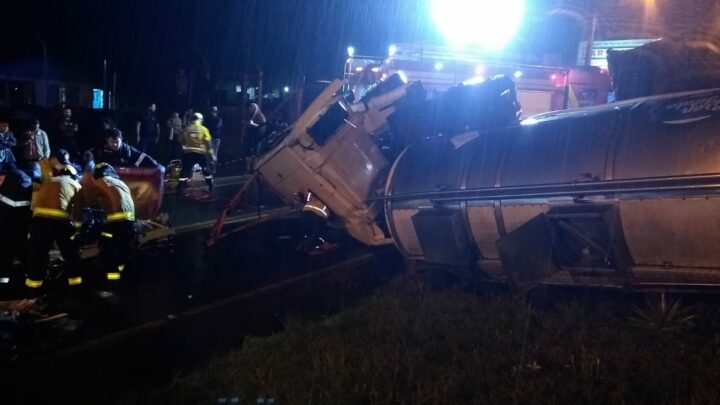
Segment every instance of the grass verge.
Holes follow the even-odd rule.
[[[156,390],[132,394],[121,402],[127,404],[195,404],[236,403],[262,403],[257,398],[272,398],[276,404],[607,404],[720,404],[720,312],[717,304],[668,304],[665,298],[636,306],[624,297],[580,293],[557,299],[548,294],[540,307],[535,301],[499,293],[477,293],[454,290],[437,292],[424,291],[401,279],[360,305],[333,317],[317,321],[289,319],[283,332],[269,337],[249,338],[241,349],[216,358],[192,374],[176,378],[171,384]]]

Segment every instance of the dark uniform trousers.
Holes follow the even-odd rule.
[[[106,272],[106,279],[110,282],[120,280],[122,271],[124,270],[126,262],[132,250],[135,234],[134,221],[124,220],[118,221],[106,222],[101,229],[101,236],[99,242],[100,257]]]
[[[74,238],[75,230],[70,221],[66,219],[53,219],[41,217],[33,217],[30,228],[30,254],[29,261],[30,265],[28,276],[29,282],[37,282],[41,285],[46,276],[49,262],[49,252],[53,245],[53,242],[57,243],[63,258],[66,263],[65,269],[69,285],[81,284],[80,256],[78,244]],[[40,287],[38,285],[29,287]]]
[[[195,153],[184,153],[182,156],[182,167],[180,177],[180,186],[184,186],[192,176],[193,172],[193,165],[198,164],[201,168],[206,183],[212,192],[213,182],[213,174],[211,168],[210,158],[207,154]]]
[[[31,220],[32,212],[28,206],[12,208],[0,203],[0,277],[11,277],[10,271],[13,267],[14,260],[16,257],[24,268],[23,273],[27,270],[27,251],[28,233]]]

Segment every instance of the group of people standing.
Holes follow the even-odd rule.
[[[179,188],[182,189],[187,183],[192,173],[192,169],[196,165],[200,166],[210,192],[213,188],[213,177],[217,164],[217,149],[223,137],[224,123],[217,106],[211,106],[206,116],[189,108],[182,116],[177,112],[172,112],[165,124],[164,136],[156,114],[156,108],[155,104],[150,104],[147,109],[140,117],[136,123],[136,141],[141,152],[155,156],[156,152],[166,164],[178,158],[183,162],[179,182]],[[240,149],[231,154],[234,158],[255,156],[258,152],[257,145],[265,136],[267,121],[259,106],[254,103],[249,103],[244,117],[245,126],[243,130],[245,137],[240,137],[242,145],[237,145]]]
[[[139,150],[144,153],[154,156],[160,156],[163,161],[168,162],[181,156],[183,134],[188,127],[195,125],[198,120],[202,121],[204,125],[215,139],[222,139],[223,121],[216,106],[211,107],[206,117],[190,109],[181,117],[177,111],[171,113],[165,124],[164,131],[157,116],[157,106],[152,102],[144,112],[140,114],[135,123],[135,141]]]
[[[136,123],[135,130],[138,149],[144,155],[160,156],[163,161],[167,163],[178,158],[183,162],[179,182],[180,191],[186,186],[191,176],[193,168],[196,164],[200,166],[210,193],[213,189],[213,176],[217,158],[217,146],[219,141],[213,142],[213,138],[218,140],[222,138],[223,121],[216,106],[211,107],[207,116],[189,109],[184,114],[181,119],[179,112],[172,112],[165,124],[166,130],[163,134],[156,112],[156,104],[149,104],[146,111],[142,113]]]

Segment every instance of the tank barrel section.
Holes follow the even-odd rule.
[[[389,200],[396,201],[426,199],[435,202],[448,202],[468,200],[486,200],[532,198],[547,198],[561,196],[577,198],[594,195],[625,194],[639,194],[677,192],[685,192],[689,194],[720,190],[720,174],[710,174],[695,176],[668,176],[650,179],[636,179],[609,181],[581,182],[557,185],[545,185],[502,187],[410,193],[375,197],[367,200],[372,201],[382,201]]]
[[[390,170],[384,195],[370,200],[384,203],[389,229],[395,244],[407,259],[513,285],[522,290],[542,283],[623,288],[720,286],[720,229],[713,225],[720,212],[720,144],[716,141],[720,128],[720,88],[645,97],[597,107],[542,114],[517,125],[432,138],[416,142],[403,151]]]

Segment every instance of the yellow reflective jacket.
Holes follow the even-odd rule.
[[[40,217],[54,219],[65,219],[69,218],[69,211],[75,204],[76,198],[78,193],[82,188],[80,184],[69,176],[58,176],[46,180],[40,187],[35,198],[32,203],[33,217]]]
[[[130,190],[126,184],[121,180],[111,177],[103,177],[98,179],[94,179],[91,186],[85,187],[80,194],[77,202],[84,207],[100,206],[106,214],[106,222],[113,222],[125,220],[135,221],[135,209]]]
[[[206,154],[211,153],[210,141],[212,140],[209,130],[200,123],[196,122],[187,125],[183,131],[180,140],[182,147],[184,153],[197,153]]]

